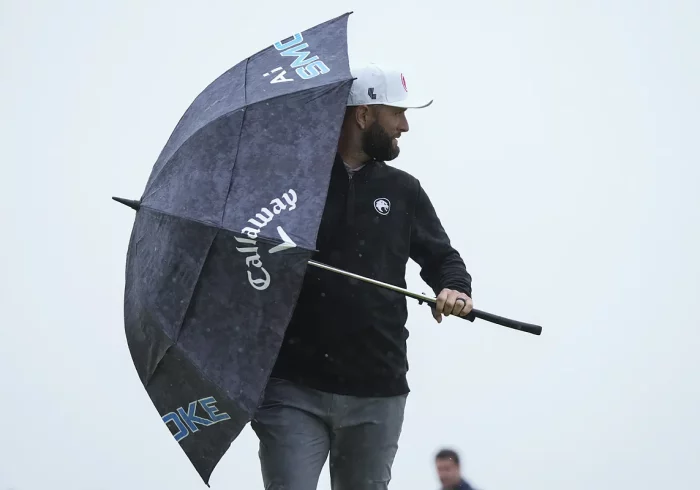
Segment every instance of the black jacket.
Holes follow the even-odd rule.
[[[470,484],[463,479],[461,479],[460,484],[459,482],[458,486],[452,487],[446,488],[448,487],[442,487],[441,490],[475,490]]]
[[[406,343],[407,300],[404,295],[309,265],[295,310],[271,376],[286,379],[323,391],[358,396],[390,396],[408,393]],[[371,161],[349,177],[342,160],[336,156],[317,240],[317,252],[312,259],[344,270],[405,288],[405,268],[410,257],[421,267],[421,276],[437,295],[445,287],[471,294],[471,279],[459,254],[451,245],[429,199],[416,178],[383,162]]]

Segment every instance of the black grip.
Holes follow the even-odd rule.
[[[542,327],[537,325],[527,323],[507,318],[486,312],[475,309],[473,309],[467,317],[461,317],[467,319],[472,314],[477,318],[504,326],[510,328],[536,335],[540,335],[542,331]]]
[[[536,335],[540,335],[542,331],[542,327],[537,325],[527,323],[511,319],[486,312],[473,308],[467,316],[451,315],[449,316],[459,318],[473,322],[475,318],[477,318],[503,326]],[[434,303],[429,303],[425,303],[432,308],[434,308]],[[419,301],[419,303],[423,303],[423,301]]]

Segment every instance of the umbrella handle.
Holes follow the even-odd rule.
[[[397,292],[406,296],[417,300],[421,304],[423,303],[436,304],[436,298],[432,298],[425,295],[415,293],[403,288],[372,279],[318,262],[310,259],[307,264],[352,278],[387,289]],[[540,335],[542,330],[541,326],[531,324],[503,317],[475,309],[474,309],[465,317],[458,317],[472,321],[476,318],[517,330],[536,335]]]
[[[503,326],[536,335],[540,335],[542,331],[542,326],[531,324],[511,319],[483,311],[476,309],[472,309],[470,313],[466,316],[457,316],[455,317],[471,321],[477,318]],[[418,299],[419,304],[425,303],[432,308],[436,301],[431,299],[423,299]]]
[[[518,330],[535,335],[540,335],[542,331],[542,326],[527,323],[478,310],[471,310],[477,318],[504,326],[510,328]]]

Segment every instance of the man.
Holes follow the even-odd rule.
[[[443,449],[436,454],[436,467],[438,475],[442,485],[441,490],[474,490],[472,486],[462,477],[459,457],[457,453],[450,449]]]
[[[407,303],[403,295],[312,266],[307,272],[296,307],[262,401],[251,424],[260,441],[259,453],[265,489],[314,490],[328,455],[333,490],[387,490],[402,427],[408,388],[406,376]],[[377,280],[405,287],[405,267],[410,257],[421,266],[421,276],[438,295],[433,315],[439,323],[444,315],[467,316],[472,308],[471,279],[458,252],[454,250],[425,192],[416,178],[385,163],[399,156],[398,138],[409,129],[405,109],[425,107],[432,102],[411,100],[403,74],[371,65],[352,73],[356,77],[351,90],[318,236],[316,260]]]

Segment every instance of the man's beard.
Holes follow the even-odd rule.
[[[395,159],[400,154],[400,148],[393,146],[393,138],[375,121],[362,135],[362,148],[365,153],[372,158],[378,161],[389,161]]]

